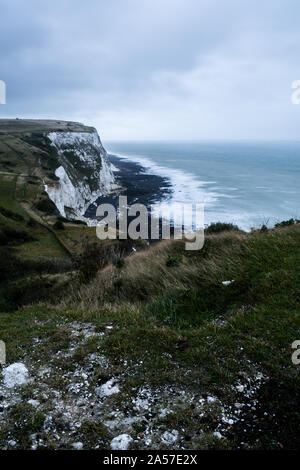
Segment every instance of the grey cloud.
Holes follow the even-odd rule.
[[[0,58],[1,62],[0,78],[7,82],[7,105],[0,107],[1,115],[84,119],[99,126],[107,138],[207,138],[230,138],[236,132],[236,138],[272,136],[278,136],[281,115],[281,137],[296,138],[300,112],[292,108],[289,101],[290,83],[298,78],[299,44],[298,20],[300,8],[296,0],[243,0],[117,0],[91,0],[84,2],[77,0],[54,0],[47,2],[28,0],[24,3],[17,0],[1,0]]]

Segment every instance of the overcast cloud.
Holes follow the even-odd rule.
[[[300,77],[300,30],[299,26],[300,4],[298,0],[91,0],[85,2],[77,0],[0,0],[0,80],[5,80],[7,87],[7,105],[0,105],[1,117],[28,117],[78,120],[97,127],[103,140],[130,139],[300,139],[300,107],[291,103],[291,83]]]

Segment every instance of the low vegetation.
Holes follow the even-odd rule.
[[[21,448],[70,448],[78,441],[86,448],[109,448],[111,439],[124,431],[132,436],[132,448],[241,449],[295,449],[299,447],[299,423],[300,387],[299,368],[291,360],[293,342],[298,339],[300,287],[300,224],[293,224],[264,232],[244,233],[235,229],[206,234],[205,247],[198,252],[185,251],[183,241],[162,241],[148,248],[133,241],[123,243],[118,240],[106,246],[87,243],[72,268],[76,274],[67,280],[67,293],[43,305],[34,305],[0,316],[1,335],[7,346],[8,362],[24,361],[31,372],[33,383],[21,387],[23,396],[40,404],[28,411],[28,425],[21,437],[19,430],[23,419],[18,402],[6,412],[7,419],[0,434],[1,447],[7,446],[6,433]],[[115,392],[99,400],[97,390],[110,381],[118,384]],[[69,414],[58,413],[56,394],[63,399]],[[36,381],[41,369],[48,369],[53,372]],[[61,431],[56,438],[50,421]],[[11,428],[12,421],[20,424]]]
[[[205,230],[206,234],[220,233],[226,231],[240,231],[239,227],[238,226],[231,223],[227,223],[217,222],[209,225]]]

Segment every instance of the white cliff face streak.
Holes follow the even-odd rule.
[[[45,185],[47,193],[58,209],[61,215],[66,216],[74,217],[82,219],[87,207],[100,196],[110,194],[116,187],[114,177],[107,155],[96,130],[92,132],[52,132],[46,135],[50,140],[52,145],[57,149],[59,163],[62,163],[55,171],[55,175],[59,178],[58,182]]]

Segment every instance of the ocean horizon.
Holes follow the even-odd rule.
[[[204,204],[205,216],[205,226],[218,221],[236,224],[242,229],[249,231],[253,227],[259,227],[264,224],[270,227],[283,220],[300,218],[299,204],[300,200],[300,141],[181,141],[106,141],[104,145],[118,175],[118,160],[123,162],[122,168],[126,168],[126,164],[136,164],[145,175],[152,175],[162,178],[161,191],[156,194],[155,203],[163,213],[177,204]],[[135,177],[132,171],[131,179]],[[137,196],[136,202],[141,202]]]

